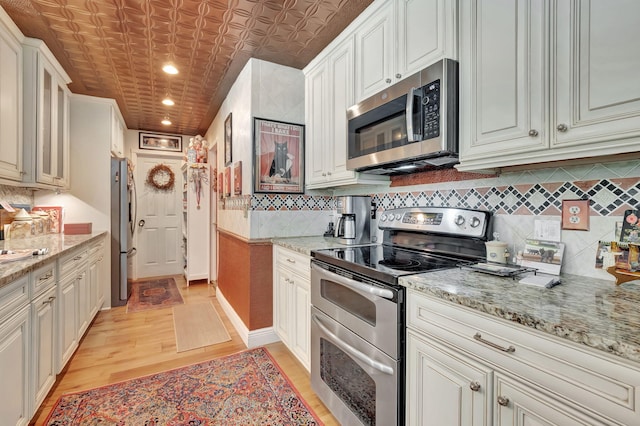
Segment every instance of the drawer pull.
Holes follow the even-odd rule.
[[[497,401],[499,405],[503,406],[507,406],[509,403],[509,398],[504,396],[498,396]]]
[[[470,386],[470,389],[475,392],[479,391],[481,388],[481,384],[477,381],[472,381],[469,386]]]
[[[472,337],[476,340],[489,346],[504,352],[511,353],[515,352],[515,347],[511,345],[507,348],[504,348],[504,347],[484,339],[482,337],[480,333],[477,333]]]
[[[46,275],[41,276],[39,279],[39,281],[43,281],[47,280],[53,276],[53,272],[49,271]]]
[[[72,259],[76,261],[81,259],[82,259],[82,258],[81,254],[80,256],[77,256]]]
[[[287,260],[287,262],[295,264],[297,262],[294,260],[289,258],[285,259]]]

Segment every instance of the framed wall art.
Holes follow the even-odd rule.
[[[254,193],[304,193],[304,125],[254,118]]]
[[[217,188],[218,198],[221,199],[224,197],[224,181],[223,172],[220,172],[218,175],[218,182]]]
[[[234,195],[241,195],[242,193],[242,163],[243,162],[239,161],[234,164],[233,172],[234,178]]]
[[[139,149],[166,151],[177,152],[182,152],[182,136],[176,136],[157,134],[139,132]]]
[[[231,195],[231,167],[225,167],[224,172],[224,197],[230,197]]]
[[[224,156],[225,166],[230,166],[232,162],[232,113],[230,113],[225,120],[224,125]]]
[[[578,230],[589,231],[589,200],[583,199],[578,200],[562,200],[562,229],[567,230]]]

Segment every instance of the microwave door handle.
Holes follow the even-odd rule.
[[[416,95],[416,91],[419,89],[413,88],[412,87],[407,95],[406,107],[405,112],[407,132],[407,136],[408,142],[416,142],[417,140],[415,133],[414,135],[413,122],[413,116],[414,112],[413,110],[414,102],[413,102]]]
[[[320,270],[320,273],[325,275],[337,284],[339,284],[345,287],[349,287],[356,290],[376,296],[391,300],[393,299],[394,294],[391,290],[383,289],[373,286],[364,284],[354,280],[349,279],[338,274],[332,272],[313,263],[310,268]]]
[[[383,373],[391,375],[394,375],[394,369],[390,367],[372,359],[352,346],[341,340],[338,336],[333,333],[321,322],[320,318],[313,314],[313,320],[322,332],[329,336],[333,341],[333,343],[345,352],[353,356],[369,366]]]

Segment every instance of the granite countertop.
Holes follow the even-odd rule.
[[[25,239],[8,240],[0,241],[0,249],[13,250],[49,248],[48,254],[10,262],[0,263],[0,288],[8,284],[16,279],[32,270],[36,269],[45,263],[55,259],[67,251],[104,236],[107,232],[98,232],[91,234],[70,235],[58,234],[51,234]]]
[[[332,237],[314,236],[308,236],[306,237],[299,237],[277,238],[272,239],[272,243],[306,255],[310,256],[312,250],[342,247],[348,247],[344,244],[339,243],[337,239]]]
[[[614,282],[573,275],[562,275],[562,284],[549,289],[519,283],[519,278],[500,277],[461,268],[403,277],[399,281],[401,285],[430,295],[566,339],[636,362],[640,362],[640,283],[636,281],[616,286]]]

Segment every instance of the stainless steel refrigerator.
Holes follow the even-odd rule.
[[[126,305],[130,292],[130,283],[127,265],[129,257],[134,255],[136,251],[132,244],[135,220],[135,185],[133,181],[133,176],[128,173],[127,159],[112,158],[111,163],[111,284],[111,307]]]

